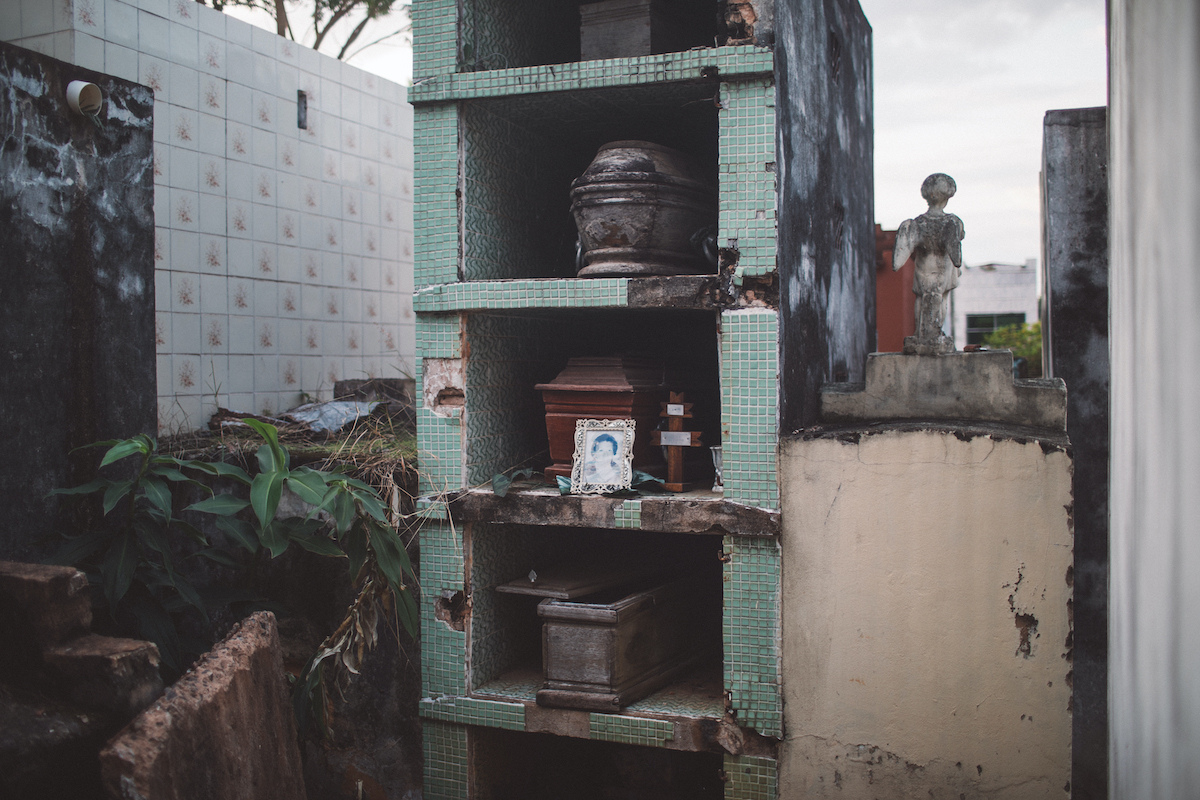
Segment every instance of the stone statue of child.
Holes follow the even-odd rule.
[[[947,174],[935,173],[926,178],[922,185],[921,194],[929,205],[929,210],[915,219],[904,220],[898,228],[893,255],[893,270],[899,270],[910,256],[915,256],[914,290],[915,295],[916,335],[905,339],[904,353],[928,355],[955,352],[954,342],[941,331],[948,309],[949,294],[957,286],[962,264],[961,242],[964,237],[964,227],[960,218],[944,211],[947,202],[956,192],[956,182]]]

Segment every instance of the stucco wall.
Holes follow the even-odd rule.
[[[217,404],[238,410],[275,413],[300,403],[302,393],[328,399],[336,379],[398,376],[411,369],[415,348],[415,318],[412,311],[412,112],[402,87],[190,0],[11,0],[0,4],[0,38],[81,66],[148,86],[154,91],[154,189],[158,427],[164,431],[202,427]],[[307,94],[307,128],[298,128],[298,90]]]
[[[1059,446],[994,434],[898,428],[784,441],[779,458],[783,520],[783,657],[786,736],[780,756],[780,797],[929,797],[1062,798],[1071,775],[1071,462]]]

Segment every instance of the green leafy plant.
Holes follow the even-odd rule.
[[[60,495],[99,495],[104,516],[112,522],[68,539],[51,559],[54,563],[78,565],[103,587],[103,595],[114,620],[121,609],[132,613],[142,636],[158,644],[165,667],[176,673],[182,669],[182,647],[172,616],[191,606],[207,620],[207,609],[197,589],[179,573],[170,547],[172,536],[183,535],[205,548],[196,554],[225,563],[229,559],[210,547],[206,536],[174,513],[170,483],[200,484],[182,471],[189,463],[158,453],[155,440],[142,433],[130,439],[98,442],[88,447],[108,447],[99,465],[100,469],[131,459],[134,465],[120,477],[100,477],[82,486],[51,492]]]
[[[1042,332],[1039,320],[1031,323],[1016,324],[995,330],[984,338],[984,344],[991,349],[1007,349],[1012,351],[1014,358],[1024,358],[1028,365],[1028,373],[1031,378],[1041,376],[1042,354]]]
[[[143,433],[128,440],[96,443],[109,448],[101,460],[100,470],[136,456],[133,478],[99,478],[82,486],[53,492],[66,495],[101,494],[103,513],[112,523],[67,540],[53,561],[77,565],[100,575],[109,609],[114,617],[127,608],[137,618],[141,635],[159,645],[165,664],[178,673],[185,665],[172,615],[191,605],[208,619],[201,593],[180,575],[171,557],[171,538],[183,534],[203,548],[194,555],[231,567],[239,564],[230,551],[211,544],[201,531],[175,515],[170,483],[182,483],[205,488],[211,495],[183,510],[215,515],[215,524],[237,546],[257,557],[282,555],[293,544],[319,555],[346,558],[358,593],[341,626],[324,642],[299,676],[295,701],[302,732],[312,716],[325,728],[326,697],[324,682],[327,664],[333,663],[336,670],[356,673],[364,651],[375,645],[378,619],[391,613],[414,638],[419,630],[413,568],[399,535],[372,486],[345,473],[291,466],[290,452],[281,445],[275,427],[257,420],[242,420],[265,440],[256,453],[257,471],[253,476],[238,465],[217,461],[182,460],[158,453],[156,441]],[[279,511],[286,490],[309,506],[304,516],[281,517]],[[245,486],[249,499],[230,493],[214,493],[208,483],[224,479]],[[219,598],[249,600],[237,593],[217,592]]]

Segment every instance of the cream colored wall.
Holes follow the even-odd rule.
[[[964,440],[949,432],[888,430],[848,442],[830,438],[784,441],[779,458],[783,527],[783,662],[786,738],[780,753],[780,797],[898,798],[915,797],[1063,798],[1070,778],[1070,672],[1071,462],[1061,449],[981,435]],[[1036,618],[1027,653],[1021,651],[1021,623]]]

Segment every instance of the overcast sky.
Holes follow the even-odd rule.
[[[1040,257],[1039,183],[1043,117],[1046,110],[1104,105],[1106,101],[1105,0],[859,0],[874,32],[874,61],[876,220],[889,229],[926,210],[918,189],[930,172],[947,172],[958,182],[959,191],[947,209],[962,217],[965,225],[964,258],[967,263],[1023,263],[1026,258]],[[354,58],[351,63],[406,84],[411,78],[411,50],[393,39]],[[273,22],[266,15],[254,21],[273,29]],[[303,16],[293,11],[293,24],[302,23]]]
[[[956,180],[959,192],[947,208],[965,220],[964,260],[968,263],[1021,263],[1027,258],[1040,258],[1040,205],[1038,177],[1041,163],[1042,123],[1046,110],[1106,105],[1105,9],[1103,0],[859,0],[874,32],[874,87],[876,220],[889,230],[926,209],[919,193],[921,182],[932,172],[946,172]]]

